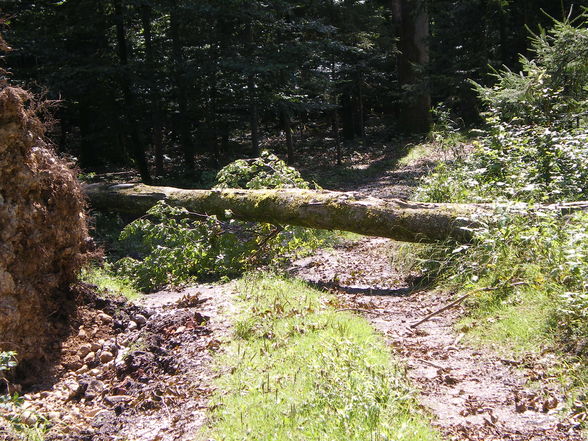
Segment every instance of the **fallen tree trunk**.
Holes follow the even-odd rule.
[[[229,189],[223,190],[185,190],[168,187],[157,187],[138,184],[92,184],[85,187],[85,192],[93,208],[142,215],[160,200],[170,205],[182,207],[199,214],[215,215],[223,218],[229,215],[238,220],[307,227],[311,228],[348,231],[364,235],[385,237],[401,241],[416,242],[433,242],[450,239],[462,242],[472,240],[472,228],[479,226],[473,219],[475,213],[487,211],[487,206],[472,204],[435,204],[411,202],[395,199],[384,200],[350,193],[296,189],[254,190]]]

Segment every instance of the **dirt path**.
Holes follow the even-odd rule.
[[[61,360],[26,396],[26,406],[51,420],[54,425],[46,439],[76,441],[191,441],[204,425],[214,374],[211,360],[229,331],[227,321],[232,309],[232,287],[226,286],[197,286],[179,292],[165,291],[146,296],[136,305],[96,298],[91,291],[85,293],[84,305],[69,325],[71,336],[61,345]],[[463,343],[452,327],[463,310],[454,308],[413,330],[408,326],[451,300],[451,294],[431,291],[415,291],[410,283],[416,278],[402,263],[400,245],[387,239],[366,238],[321,251],[293,263],[290,270],[293,275],[338,293],[344,308],[353,309],[364,315],[388,340],[407,367],[408,375],[418,389],[421,403],[433,415],[435,423],[447,440],[479,441],[508,440],[517,441],[582,440],[580,434],[563,418],[563,398],[555,383],[543,378],[544,370],[538,360],[525,364],[503,359],[487,350],[478,350]],[[378,197],[410,197],[422,175],[431,167],[431,161],[417,161],[409,166],[375,175],[354,190]]]
[[[579,440],[583,439],[573,425],[565,420],[563,397],[555,382],[543,378],[544,369],[539,360],[526,364],[504,359],[487,350],[479,350],[461,343],[463,335],[455,334],[454,323],[465,311],[459,307],[449,310],[413,330],[409,326],[453,300],[452,294],[432,291],[415,291],[411,283],[416,276],[403,266],[399,244],[387,239],[365,238],[358,241],[345,243],[330,250],[323,250],[310,257],[294,262],[290,270],[292,274],[318,286],[330,289],[340,297],[344,308],[354,309],[365,316],[388,340],[399,357],[406,363],[408,375],[420,391],[420,403],[432,413],[436,425],[449,441],[486,441],[503,440],[522,441]],[[354,191],[382,198],[393,197],[410,198],[418,185],[418,178],[426,174],[433,166],[430,160],[418,160],[402,168],[386,171],[364,183]]]
[[[428,291],[413,291],[401,273],[390,264],[390,258],[398,249],[398,245],[386,239],[366,238],[354,243],[319,252],[315,256],[296,262],[291,269],[294,274],[316,285],[329,287],[340,296],[344,308],[356,309],[367,317],[375,328],[384,334],[399,356],[406,362],[409,376],[420,391],[421,403],[434,415],[435,423],[449,440],[489,441],[494,440],[538,441],[549,440],[582,440],[581,436],[572,427],[561,420],[560,412],[563,406],[563,397],[554,384],[544,383],[539,387],[533,383],[542,370],[538,364],[523,366],[514,361],[502,359],[488,351],[477,350],[461,343],[461,336],[454,332],[453,323],[463,311],[458,307],[423,324],[414,331],[408,326],[451,301],[451,294]]]
[[[231,312],[232,286],[220,286],[196,286],[180,291],[164,291],[145,296],[136,305],[96,296],[91,289],[85,288],[80,301],[83,305],[70,323],[71,335],[62,345],[60,360],[38,384],[31,386],[33,391],[24,395],[26,408],[49,419],[52,426],[45,440],[92,441],[192,441],[204,425],[214,376],[213,357],[229,331],[227,318]],[[0,426],[0,440],[15,439],[8,434],[4,435]]]

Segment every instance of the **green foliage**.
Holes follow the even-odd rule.
[[[588,32],[584,13],[579,27],[567,22],[556,22],[553,29],[533,37],[533,60],[522,58],[523,73],[519,75],[507,70],[497,74],[497,84],[491,88],[477,87],[480,97],[489,106],[487,135],[477,141],[470,156],[440,166],[424,182],[419,194],[422,200],[441,202],[476,202],[497,203],[495,212],[490,219],[479,219],[485,227],[476,230],[473,242],[465,245],[446,243],[421,250],[422,266],[431,278],[441,284],[469,295],[470,314],[457,326],[474,341],[495,344],[507,352],[539,354],[546,349],[556,352],[562,351],[579,355],[584,365],[587,353],[588,323],[588,213],[564,215],[556,210],[537,209],[537,204],[588,199],[588,130],[585,118],[588,94]],[[583,369],[566,370],[566,378],[574,377]],[[585,388],[578,379],[579,388]]]
[[[285,162],[281,160],[276,156],[267,151],[263,151],[260,157],[248,160],[241,159],[233,162],[222,169],[217,175],[217,183],[214,188],[237,188],[252,189],[275,188],[300,188],[307,189],[311,187],[302,177],[298,171],[291,167],[287,166]]]
[[[495,122],[487,136],[475,143],[475,150],[467,160],[461,159],[452,164],[443,164],[437,168],[433,174],[426,178],[418,196],[422,200],[434,202],[490,202],[498,200],[515,200],[531,202],[562,201],[580,200],[588,197],[588,171],[585,166],[588,159],[588,129],[561,130],[557,131],[541,126],[515,126],[510,124]]]
[[[527,349],[544,343],[555,337],[560,342],[565,342],[567,349],[585,351],[583,347],[575,347],[588,337],[588,282],[588,213],[580,212],[570,216],[563,216],[557,211],[537,210],[512,204],[500,208],[490,217],[486,218],[486,226],[477,230],[473,243],[457,245],[450,243],[426,247],[418,252],[423,258],[420,266],[430,278],[445,286],[465,292],[472,292],[472,302],[477,306],[473,316],[489,318],[504,345],[511,348]],[[486,339],[491,335],[486,327],[482,327],[479,334]]]
[[[578,124],[578,119],[584,118],[588,109],[588,28],[587,24],[588,14],[584,13],[577,20],[577,25],[571,22],[554,20],[554,24],[550,31],[544,31],[532,36],[532,46],[533,60],[521,56],[522,73],[517,73],[507,69],[495,74],[497,81],[493,87],[485,87],[474,83],[482,100],[490,106],[490,112],[497,114],[504,121],[526,124],[536,124],[566,126]]]
[[[162,202],[149,210],[146,216],[136,220],[124,228],[120,236],[123,246],[129,255],[117,261],[114,265],[117,274],[129,280],[138,289],[145,291],[153,290],[168,284],[180,284],[191,280],[215,279],[238,276],[248,267],[264,264],[278,264],[294,254],[303,252],[319,245],[324,234],[298,227],[287,227],[239,222],[235,220],[222,221],[213,216],[204,216],[189,212],[183,208],[171,207]],[[264,152],[261,158],[250,161],[239,160],[219,171],[217,188],[237,187],[248,188],[282,188],[286,187],[309,188],[309,184],[301,178],[298,172],[273,155]]]
[[[396,439],[431,441],[439,439],[418,408],[412,392],[406,384],[402,369],[392,361],[385,343],[364,319],[350,314],[337,312],[326,304],[323,294],[298,281],[264,275],[244,279],[239,285],[241,310],[235,322],[235,337],[219,360],[224,374],[220,377],[212,408],[211,438],[222,440],[270,440],[279,441],[376,440],[380,441]]]
[[[0,375],[2,375],[6,372],[10,371],[13,368],[17,366],[16,353],[12,351],[5,352],[0,352]]]
[[[227,232],[225,228],[230,225],[220,222],[214,217],[203,217],[198,220],[190,219],[187,209],[171,207],[161,202],[148,211],[146,216],[131,223],[122,231],[120,239],[132,254],[117,261],[114,266],[118,274],[129,279],[137,289],[145,291],[153,290],[168,284],[179,284],[195,278],[204,278],[212,276],[229,276],[237,274],[241,271],[244,263],[241,256],[252,248],[252,243],[242,240],[234,233]]]
[[[476,86],[481,99],[489,106],[487,136],[483,138],[470,158],[440,167],[425,183],[419,196],[424,200],[442,202],[446,201],[463,202],[509,200],[535,202],[580,200],[588,197],[588,171],[585,166],[588,159],[588,130],[583,123],[588,106],[588,32],[586,12],[578,18],[579,23],[576,27],[568,21],[555,21],[552,30],[532,36],[534,59],[522,58],[523,74],[516,74],[507,70],[496,74],[497,82],[493,87]]]
[[[115,274],[115,272],[110,263],[105,262],[100,266],[94,265],[84,268],[80,277],[83,282],[96,285],[99,291],[107,294],[122,295],[132,301],[137,299],[140,297],[140,293],[135,289],[129,281]]]

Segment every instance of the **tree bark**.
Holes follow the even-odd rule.
[[[423,84],[424,80],[420,71],[429,63],[429,20],[427,8],[424,0],[392,0],[392,9],[399,40],[397,45],[400,52],[397,58],[398,79],[401,87],[414,87],[415,91],[405,99],[401,109],[400,117],[403,129],[408,132],[427,132],[430,128],[432,119],[430,114],[431,98]]]
[[[283,129],[285,133],[286,138],[287,152],[287,163],[291,165],[294,161],[294,144],[291,125],[290,112],[286,104],[281,102],[280,107],[280,117]]]
[[[213,215],[225,218],[230,211],[232,218],[246,221],[293,225],[311,228],[349,231],[365,235],[386,237],[401,241],[416,242],[434,242],[450,239],[465,243],[473,238],[471,228],[479,225],[471,219],[473,214],[487,210],[483,205],[467,204],[426,204],[393,199],[385,200],[349,193],[295,189],[260,190],[186,190],[168,187],[156,187],[137,184],[110,185],[106,184],[91,184],[84,188],[92,206],[97,209],[112,210],[141,216],[159,201],[164,201],[170,205],[183,207],[194,213]]]
[[[172,0],[170,12],[170,26],[169,30],[172,44],[172,54],[174,62],[174,74],[176,98],[178,102],[179,118],[178,122],[179,128],[179,133],[183,151],[186,168],[190,171],[194,171],[195,167],[195,162],[194,157],[195,151],[194,144],[191,133],[188,112],[188,104],[187,100],[188,86],[185,77],[186,72],[182,50],[182,44],[180,40],[179,23],[179,6],[177,0]]]
[[[117,45],[119,59],[122,70],[120,80],[122,90],[125,104],[125,110],[130,127],[131,149],[132,155],[141,176],[142,181],[146,183],[151,183],[151,178],[148,165],[146,158],[141,135],[133,114],[136,107],[136,99],[131,87],[131,82],[127,71],[128,61],[128,50],[125,27],[124,26],[124,13],[122,0],[114,0],[114,10],[116,17]]]
[[[260,149],[259,144],[259,133],[258,110],[256,92],[255,74],[252,72],[247,75],[247,84],[249,104],[249,111],[251,135],[251,145],[253,156],[259,156]],[[250,22],[247,25],[247,43],[250,60],[253,64],[255,58],[255,46],[253,24],[254,23]]]
[[[151,140],[155,156],[155,173],[158,177],[163,175],[163,131],[160,98],[156,77],[155,59],[152,35],[152,27],[151,23],[152,19],[151,9],[148,3],[140,6],[143,35],[145,42],[145,48],[146,64],[150,85],[149,91],[151,103],[150,102],[152,123],[151,134]]]

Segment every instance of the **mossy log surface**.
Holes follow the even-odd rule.
[[[217,216],[224,219],[229,211],[233,218],[246,221],[299,226],[318,229],[341,230],[371,236],[385,237],[401,241],[416,242],[432,242],[450,239],[462,242],[472,240],[471,228],[479,225],[473,219],[476,213],[487,210],[484,206],[471,204],[440,204],[418,203],[395,199],[379,199],[352,193],[295,189],[253,190],[230,189],[222,190],[186,190],[168,187],[157,187],[138,184],[90,184],[85,187],[85,192],[94,209],[109,210],[138,215],[143,214],[159,201],[163,200],[170,205],[183,207],[191,212]]]

